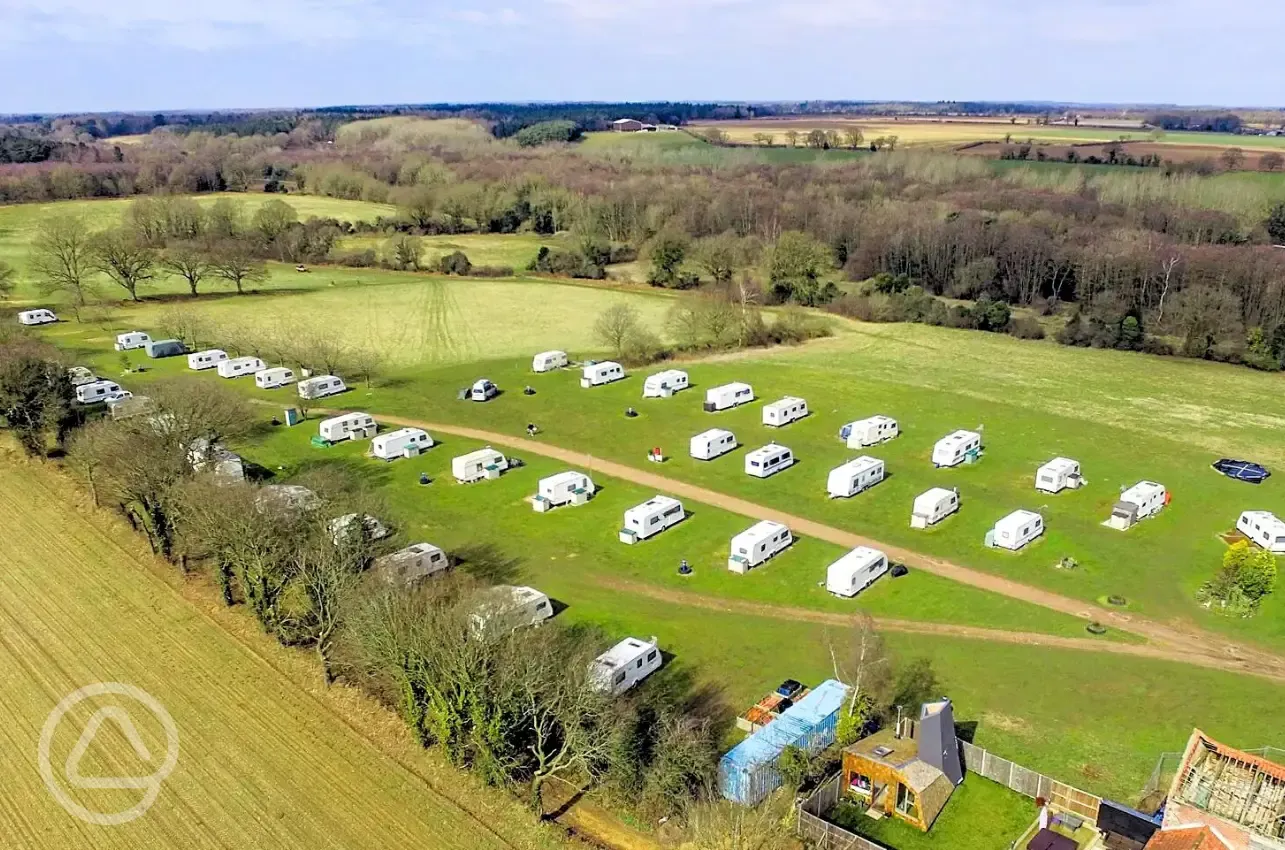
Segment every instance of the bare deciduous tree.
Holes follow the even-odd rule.
[[[258,282],[266,280],[267,276],[266,268],[262,261],[255,257],[243,240],[229,240],[218,244],[210,255],[209,268],[213,274],[233,285],[238,294],[244,294],[244,285],[248,282]]]
[[[191,295],[197,296],[199,283],[210,271],[210,263],[207,252],[197,243],[190,241],[181,241],[168,247],[161,258],[161,267],[170,274],[184,279],[189,287]]]
[[[84,218],[72,215],[59,215],[44,219],[39,225],[31,248],[30,265],[36,276],[39,288],[44,294],[61,296],[68,301],[78,321],[81,317],[81,312],[91,301],[95,293],[93,278],[95,271],[91,247],[91,235]]]
[[[95,268],[124,289],[133,301],[139,301],[138,286],[152,279],[156,264],[156,253],[149,245],[124,228],[116,228],[95,234],[90,241],[92,263]]]

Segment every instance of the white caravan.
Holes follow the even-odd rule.
[[[99,380],[92,371],[86,367],[82,366],[72,366],[67,369],[67,373],[68,379],[72,386],[76,387]]]
[[[932,456],[932,461],[935,467],[953,467],[970,460],[975,460],[980,452],[982,442],[980,433],[963,430],[957,430],[938,441],[935,445]]]
[[[533,358],[532,365],[532,370],[537,373],[547,372],[566,367],[569,361],[567,353],[559,350],[553,350],[536,354]]]
[[[341,378],[330,375],[308,377],[298,382],[297,389],[299,397],[306,400],[314,400],[338,394],[346,391],[347,387]]]
[[[889,570],[888,557],[881,551],[869,547],[861,546],[852,550],[827,567],[826,586],[827,591],[834,595],[846,598],[854,597],[872,584]]]
[[[744,466],[746,474],[760,478],[767,478],[793,465],[797,461],[789,448],[772,443],[747,453]]]
[[[434,441],[426,431],[416,428],[402,428],[375,437],[372,441],[371,453],[374,457],[387,461],[415,456],[434,445]]]
[[[82,404],[91,404],[104,401],[122,392],[121,387],[115,382],[108,380],[96,380],[75,387],[76,400]]]
[[[1038,468],[1035,479],[1035,488],[1042,492],[1054,494],[1066,489],[1078,489],[1083,483],[1080,471],[1080,464],[1071,458],[1057,457]]]
[[[321,438],[331,443],[347,440],[367,439],[373,437],[377,432],[377,424],[372,416],[363,412],[353,412],[322,420],[319,424],[319,434]]]
[[[616,696],[630,689],[660,667],[663,660],[655,637],[649,643],[632,637],[627,638],[596,658],[591,666],[590,681],[595,689]]]
[[[144,332],[138,331],[121,333],[117,335],[114,347],[115,351],[125,351],[143,348],[151,341],[150,335]]]
[[[764,520],[731,538],[728,569],[734,573],[743,574],[764,563],[790,546],[794,542],[789,528],[780,523]]]
[[[690,443],[690,454],[693,458],[703,460],[712,460],[737,448],[737,440],[732,432],[724,429],[710,429],[691,438]]]
[[[217,374],[223,378],[236,378],[254,374],[264,369],[266,365],[263,360],[257,357],[238,357],[219,363],[217,367]]]
[[[488,379],[483,378],[476,381],[471,387],[468,394],[469,400],[476,402],[485,402],[499,395],[499,390],[498,386]]]
[[[472,629],[476,635],[481,636],[491,629],[510,631],[525,627],[538,625],[553,616],[552,605],[547,595],[531,587],[499,585],[486,590],[476,611],[472,616]]]
[[[707,412],[715,412],[730,409],[754,401],[754,393],[750,384],[739,382],[734,382],[728,384],[717,386],[706,391],[703,409]]]
[[[260,389],[273,389],[280,388],[295,382],[295,374],[293,370],[285,367],[269,367],[256,372],[254,376],[256,387]]]
[[[336,546],[341,544],[353,530],[355,525],[360,522],[370,540],[380,540],[389,536],[391,532],[381,521],[374,517],[366,514],[360,516],[356,513],[350,513],[334,518],[327,524],[333,541]]]
[[[1244,511],[1239,518],[1235,527],[1257,545],[1275,554],[1285,554],[1285,523],[1273,513],[1266,511]]]
[[[374,560],[374,569],[387,583],[406,586],[413,585],[426,578],[449,569],[449,560],[441,548],[426,542],[420,542]]]
[[[1113,507],[1112,513],[1106,523],[1110,527],[1120,530],[1126,530],[1140,520],[1157,514],[1169,501],[1169,496],[1163,485],[1149,481],[1141,481],[1123,492]]]
[[[807,416],[809,412],[806,401],[800,398],[788,396],[777,401],[765,405],[762,410],[762,425],[773,427],[782,427]]]
[[[623,543],[631,544],[648,538],[682,521],[686,516],[681,502],[670,497],[658,495],[646,502],[624,511],[624,525],[619,533],[619,538]]]
[[[229,356],[224,350],[211,349],[191,353],[187,355],[188,368],[197,371],[202,371],[217,368],[218,364],[228,360]]]
[[[958,491],[938,487],[934,487],[916,497],[913,503],[910,524],[911,528],[926,528],[939,522],[960,509],[960,500]]]
[[[647,377],[644,383],[643,398],[667,398],[682,390],[687,389],[690,385],[688,373],[681,370],[666,370]]]
[[[470,483],[485,479],[498,479],[501,473],[508,468],[507,458],[499,451],[487,447],[452,459],[452,475],[461,483]]]
[[[827,491],[830,498],[848,498],[874,486],[885,479],[885,464],[882,460],[867,456],[862,456],[845,463],[829,472],[827,483]]]
[[[884,415],[878,415],[852,422],[841,427],[839,434],[840,438],[846,442],[847,447],[857,449],[875,445],[893,439],[899,435],[899,427],[897,421]]]
[[[42,308],[38,309],[23,311],[18,313],[18,320],[20,324],[31,326],[57,322],[58,318],[54,312],[48,309]]]
[[[999,520],[987,536],[988,542],[995,547],[1016,551],[1043,534],[1046,527],[1040,514],[1026,510],[1017,510]]]
[[[533,509],[538,512],[545,512],[555,507],[566,505],[584,505],[594,493],[596,488],[591,478],[582,472],[567,471],[541,479],[538,483],[537,494],[533,500]]]
[[[612,361],[603,361],[584,366],[582,370],[581,385],[583,389],[608,384],[623,379],[625,375],[625,371],[619,363]]]

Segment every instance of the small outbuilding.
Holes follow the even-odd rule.
[[[1035,478],[1035,487],[1038,491],[1054,494],[1066,489],[1077,489],[1082,486],[1083,480],[1080,470],[1080,464],[1075,460],[1063,457],[1056,457],[1038,468]]]
[[[470,483],[484,479],[498,479],[504,470],[508,469],[508,460],[502,453],[488,446],[484,448],[452,459],[452,475],[461,483]]]
[[[765,426],[774,427],[783,427],[793,422],[806,417],[809,413],[806,401],[801,398],[789,396],[765,405],[762,411],[762,422]]]
[[[187,365],[190,370],[201,371],[217,368],[219,364],[228,360],[229,356],[225,351],[218,349],[208,349],[187,354]]]
[[[274,389],[286,386],[295,382],[295,374],[292,369],[284,367],[269,367],[255,373],[255,384],[258,389]]]
[[[872,446],[896,438],[899,434],[899,427],[896,420],[884,415],[877,415],[846,424],[840,429],[839,435],[849,448],[857,449]]]
[[[688,373],[682,370],[670,369],[649,376],[644,380],[643,398],[667,398],[689,387],[690,383]]]
[[[832,594],[845,598],[853,598],[889,571],[889,563],[886,554],[879,550],[864,546],[860,546],[847,553],[827,567],[826,590]]]
[[[541,373],[552,371],[566,367],[569,362],[568,353],[558,350],[552,350],[535,354],[532,361],[532,372]]]
[[[796,459],[791,450],[787,447],[772,443],[747,453],[744,466],[746,474],[760,478],[767,478],[795,464]]]
[[[582,370],[581,384],[582,388],[589,388],[604,385],[621,380],[626,376],[625,370],[621,364],[613,361],[602,361],[585,365]]]
[[[778,522],[764,520],[757,523],[745,531],[738,534],[731,539],[728,569],[734,573],[743,574],[769,560],[789,547],[794,542],[789,528]]]
[[[595,659],[590,668],[590,682],[595,689],[615,696],[628,691],[660,667],[664,661],[655,637],[648,642],[631,637],[623,640]]]
[[[734,382],[728,384],[717,386],[706,391],[703,409],[707,412],[716,412],[733,408],[754,401],[754,394],[751,385],[741,382]]]
[[[1046,529],[1041,514],[1027,510],[1017,510],[999,520],[987,535],[986,541],[989,546],[1015,551],[1020,549],[1043,534]]]
[[[874,486],[885,479],[885,464],[882,460],[867,456],[862,456],[845,463],[830,471],[827,480],[827,491],[830,498],[848,498]]]
[[[117,335],[113,350],[120,351],[125,351],[144,348],[147,343],[151,341],[150,335],[144,332],[138,331],[133,331],[122,333]]]
[[[1142,519],[1153,516],[1161,511],[1170,501],[1170,495],[1162,484],[1149,481],[1141,481],[1123,492],[1113,507],[1111,515],[1106,522],[1107,526],[1120,530],[1126,530]]]
[[[403,458],[415,457],[435,444],[428,432],[418,428],[406,427],[373,437],[371,451],[373,457],[388,461]]]
[[[712,460],[735,449],[738,444],[733,432],[723,429],[710,429],[692,437],[690,441],[690,454],[693,458],[703,460]]]
[[[509,632],[525,627],[538,625],[553,616],[552,604],[548,596],[535,588],[524,586],[497,585],[483,592],[481,600],[471,619],[473,632],[480,636],[490,631]]]
[[[248,356],[229,359],[219,363],[217,367],[217,374],[223,378],[237,378],[252,375],[264,369],[266,365],[263,360],[257,357]]]
[[[1261,547],[1275,554],[1285,554],[1285,523],[1272,512],[1253,510],[1242,512],[1235,527],[1250,540]]]
[[[55,313],[51,310],[43,308],[36,309],[18,312],[18,322],[22,325],[33,326],[59,322],[59,320]]]
[[[442,549],[430,543],[420,542],[376,559],[373,565],[373,571],[388,584],[405,587],[412,587],[432,576],[447,570],[450,565],[449,560]]]
[[[913,503],[910,524],[911,528],[926,528],[934,525],[959,510],[960,500],[958,491],[939,487],[934,487],[916,497]]]
[[[952,467],[965,463],[975,462],[980,456],[982,448],[982,439],[980,433],[966,430],[957,430],[938,441],[935,445],[932,456],[932,462],[937,468]]]
[[[586,503],[592,496],[596,489],[593,480],[586,474],[575,471],[567,471],[541,479],[538,483],[537,493],[532,501],[535,512],[545,512],[555,507],[565,505],[581,505]]]
[[[81,404],[92,404],[105,401],[122,392],[120,385],[110,380],[95,380],[75,387],[75,400]]]
[[[623,526],[619,532],[619,539],[626,544],[632,544],[649,538],[681,522],[686,516],[682,503],[678,500],[664,495],[657,495],[651,499],[624,512]]]
[[[143,345],[148,358],[159,359],[182,355],[188,352],[181,340],[171,339],[163,340],[150,340]]]
[[[351,412],[323,420],[319,424],[319,435],[322,440],[332,444],[346,440],[369,439],[375,436],[377,432],[377,423],[370,414],[362,412]]]
[[[346,384],[341,378],[331,375],[308,377],[298,382],[297,389],[299,397],[306,400],[314,400],[339,394],[347,390]]]
[[[470,388],[468,394],[468,400],[476,402],[486,402],[499,395],[499,390],[498,386],[488,379],[483,378],[474,382]]]

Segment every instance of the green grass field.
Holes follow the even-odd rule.
[[[520,273],[535,259],[541,247],[561,247],[566,240],[561,236],[542,236],[535,234],[456,234],[421,237],[424,248],[424,256],[420,266],[425,267],[448,253],[462,250],[474,265],[507,266]],[[371,249],[382,259],[388,259],[393,253],[392,238],[380,235],[362,235],[342,238],[335,246],[334,253],[356,252]]]

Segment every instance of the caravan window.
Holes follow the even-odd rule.
[[[681,506],[675,506],[665,511],[663,515],[666,517],[677,515],[681,510]]]
[[[652,650],[647,656],[646,661],[650,662],[655,660],[657,656],[657,650]]]
[[[756,468],[760,466],[760,463],[757,461],[751,461],[751,466]]]
[[[641,658],[636,662],[635,667],[640,670],[644,663],[644,659]]]
[[[656,524],[660,521],[661,517],[659,516],[654,516],[649,519],[650,524]]]
[[[548,607],[548,601],[542,601],[537,604],[536,609],[538,611],[542,611]]]
[[[618,685],[623,683],[626,675],[625,671],[621,670],[613,679],[613,684]]]

